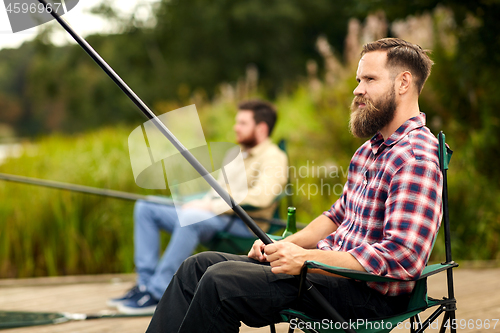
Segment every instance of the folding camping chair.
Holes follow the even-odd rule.
[[[439,156],[440,166],[443,176],[443,220],[446,254],[446,262],[427,266],[417,281],[407,309],[401,313],[389,318],[380,318],[361,322],[354,330],[358,333],[382,333],[389,332],[405,320],[410,319],[411,326],[410,333],[421,333],[444,312],[440,333],[446,332],[446,328],[450,328],[451,333],[456,333],[456,320],[455,316],[456,302],[454,295],[452,268],[459,266],[452,259],[451,253],[450,232],[448,209],[447,180],[447,171],[452,152],[445,144],[445,135],[441,131],[438,136],[439,146]],[[325,326],[311,314],[307,314],[291,309],[281,311],[282,320],[288,322],[294,321],[294,327],[298,327],[306,333],[318,332],[323,333],[344,332],[342,324],[328,325],[328,329],[321,329]],[[305,261],[301,275],[301,286],[306,277],[308,269],[319,269],[342,276],[362,281],[379,282],[393,282],[399,280],[391,278],[326,265],[313,261]],[[427,277],[443,271],[447,272],[448,297],[437,299],[427,297]],[[421,322],[419,313],[431,307],[438,307],[425,321]],[[274,325],[271,325],[271,332],[275,332]],[[294,332],[291,324],[289,332]],[[299,302],[302,291],[299,289]]]

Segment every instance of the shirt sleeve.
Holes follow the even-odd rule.
[[[328,211],[323,212],[323,215],[327,216],[330,220],[332,220],[338,227],[343,222],[345,213],[346,200],[348,187],[348,183],[346,182],[343,189],[343,192],[341,196],[331,207]]]
[[[438,230],[441,218],[442,190],[442,175],[435,162],[424,160],[413,160],[396,172],[389,185],[388,197],[385,203],[385,211],[383,233],[383,238],[381,242],[369,244],[364,241],[361,245],[347,251],[356,258],[367,271],[374,274],[406,280],[416,280],[422,273],[432,249],[433,243]]]

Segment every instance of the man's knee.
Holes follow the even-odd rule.
[[[205,262],[205,257],[207,256],[207,252],[200,252],[202,253],[195,254],[185,259],[182,265],[189,266],[197,266],[201,263]]]
[[[181,265],[178,270],[178,274],[182,275],[185,274],[195,274],[200,276],[204,274],[207,269],[214,264],[224,259],[215,252],[205,251],[207,252],[202,252],[191,256],[184,260],[184,261]]]
[[[261,286],[264,290],[268,282],[263,266],[247,262],[237,261],[224,261],[212,264],[206,270],[200,283],[200,290],[205,290],[216,289],[220,300],[236,297],[245,297],[259,293]]]
[[[207,267],[204,274],[199,287],[203,289],[200,290],[216,290],[221,292],[227,284],[228,280],[230,277],[228,274],[235,271],[235,262],[226,261],[213,264]]]
[[[139,200],[135,202],[134,209],[134,214],[135,220],[142,220],[139,218],[149,215],[151,212],[153,204],[145,201]]]
[[[175,218],[176,220],[175,207],[173,206],[169,206],[157,204],[145,201],[138,200],[135,204],[134,209],[134,218],[135,224],[151,223],[155,223],[160,228],[169,231],[175,226]]]

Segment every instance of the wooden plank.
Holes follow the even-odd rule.
[[[121,295],[134,285],[135,275],[101,275],[99,276],[63,277],[10,280],[0,280],[0,309],[6,311],[32,311],[93,313],[112,310],[106,307],[107,299]],[[497,287],[500,275],[500,269],[459,269],[454,270],[456,296],[458,303],[457,319],[464,320],[483,321],[487,319],[500,319],[500,292]],[[2,333],[42,333],[83,332],[87,333],[108,332],[118,332],[122,333],[137,332],[144,332],[149,324],[150,316],[140,318],[123,318],[91,320],[79,322],[72,322],[55,325],[41,326],[3,330]],[[429,278],[429,295],[436,297],[445,296],[447,292],[445,274],[440,275]],[[482,332],[487,333],[500,332],[500,321],[495,329],[479,329],[475,323],[473,328],[467,327],[459,332],[463,333]],[[269,327],[257,328],[252,328],[242,325],[240,332],[249,333],[269,333]],[[287,333],[287,324],[277,324],[277,333]],[[425,331],[431,333],[439,331],[432,328]],[[422,317],[424,318],[432,311],[426,311]]]

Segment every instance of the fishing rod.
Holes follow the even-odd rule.
[[[103,189],[87,186],[72,184],[49,180],[45,180],[29,177],[0,173],[0,180],[2,180],[40,186],[65,190],[110,197],[133,201],[137,201],[139,200],[159,204],[170,205],[174,205],[174,201],[171,199],[157,196],[147,195],[143,195],[107,189]]]
[[[133,201],[137,201],[139,200],[164,205],[174,205],[174,201],[170,198],[151,195],[143,195],[127,192],[92,187],[88,186],[73,184],[30,177],[8,174],[4,173],[0,173],[0,180],[45,187],[82,193],[102,196],[126,200]],[[258,218],[258,219],[277,226],[286,227],[286,221],[277,218],[265,219]],[[297,228],[301,229],[305,228],[306,224],[298,222],[296,224]],[[185,202],[189,201],[189,198],[185,198]],[[175,201],[179,204],[179,199]]]
[[[85,40],[77,34],[61,16],[49,6],[45,0],[37,0],[44,5],[46,9],[74,39],[84,50],[105,72],[144,114],[172,144],[179,152],[191,165],[209,184],[255,234],[260,239],[266,244],[270,244],[272,241],[256,224],[250,217],[234,200],[226,191],[194,156],[172,133],[156,116],[149,108],[135,93]]]
[[[193,155],[171,132],[156,116],[140,98],[135,93],[115,72],[88,43],[73,30],[66,21],[62,19],[58,13],[50,8],[45,0],[38,0],[46,9],[83,49],[91,57],[132,101],[143,113],[147,118],[151,120],[158,129],[173,145],[179,152],[191,165],[208,183],[232,209],[235,213],[252,231],[263,243],[267,245],[273,243],[270,238],[229,194]],[[313,285],[309,280],[305,281],[306,290],[313,299],[328,312],[331,318],[342,323],[347,323],[323,296]],[[348,328],[343,330],[348,333],[356,333],[353,329]]]

